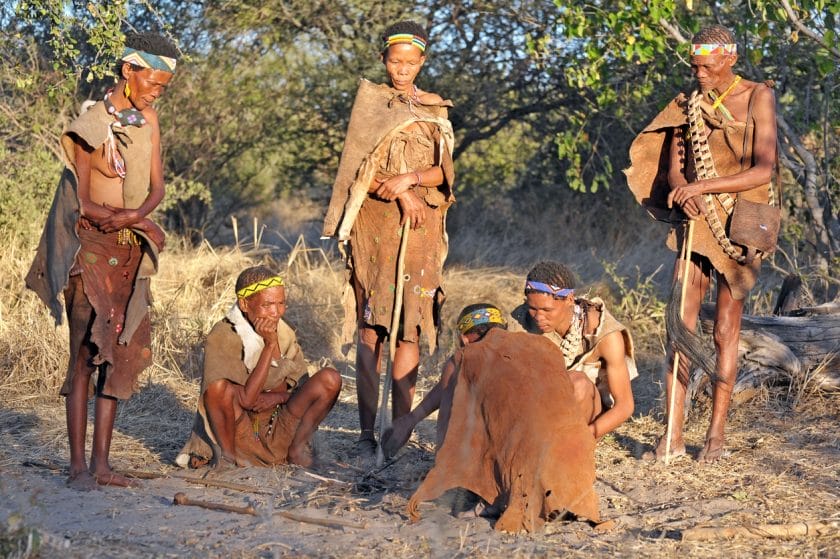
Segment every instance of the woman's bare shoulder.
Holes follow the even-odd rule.
[[[437,105],[443,103],[444,99],[439,95],[435,93],[418,90],[418,98],[421,103],[429,105]]]

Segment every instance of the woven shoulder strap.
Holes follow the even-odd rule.
[[[719,177],[704,129],[706,125],[703,119],[700,103],[702,95],[699,91],[694,91],[689,98],[687,106],[688,130],[694,164],[695,172],[697,180],[705,180]],[[733,245],[728,237],[715,209],[716,198],[728,216],[734,210],[735,199],[727,193],[717,195],[711,194],[703,194],[704,215],[712,233],[725,254],[739,263],[743,263],[747,260],[744,252]]]

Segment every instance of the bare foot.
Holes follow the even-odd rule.
[[[709,463],[714,462],[722,458],[726,455],[724,448],[724,439],[721,437],[711,437],[706,440],[704,447],[700,452],[698,456],[698,461],[705,463]]]
[[[85,491],[98,490],[99,488],[93,475],[86,469],[70,474],[66,482],[66,485],[71,488],[80,491]]]
[[[92,474],[97,484],[104,486],[111,486],[133,488],[138,488],[142,486],[139,481],[116,473],[112,470],[107,470],[100,472],[95,472]]]
[[[666,440],[664,436],[659,439],[659,440],[654,451],[648,451],[642,454],[642,460],[647,461],[664,461],[666,452]],[[673,458],[686,455],[686,450],[684,442],[681,438],[679,439],[672,439],[670,446],[670,458]]]
[[[377,446],[377,442],[372,436],[370,437],[363,436],[357,441],[355,446],[358,455],[362,458],[375,458]]]

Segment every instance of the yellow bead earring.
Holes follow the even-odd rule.
[[[131,89],[127,81],[124,88],[124,97],[125,95],[126,99],[130,99],[129,98],[131,92]]]

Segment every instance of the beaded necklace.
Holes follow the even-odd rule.
[[[572,320],[569,329],[564,336],[560,338],[559,346],[564,356],[564,360],[567,368],[572,366],[575,361],[583,352],[583,322],[582,318],[583,314],[582,308],[576,304],[574,310]]]
[[[116,143],[115,136],[113,131],[115,127],[120,127],[135,126],[140,127],[146,124],[145,119],[137,109],[131,108],[118,111],[110,100],[111,91],[108,91],[103,99],[107,112],[116,119],[109,125],[107,139],[105,145],[105,156],[108,162],[110,169],[116,173],[119,177],[124,179],[126,175],[126,168],[125,163],[117,148]]]

